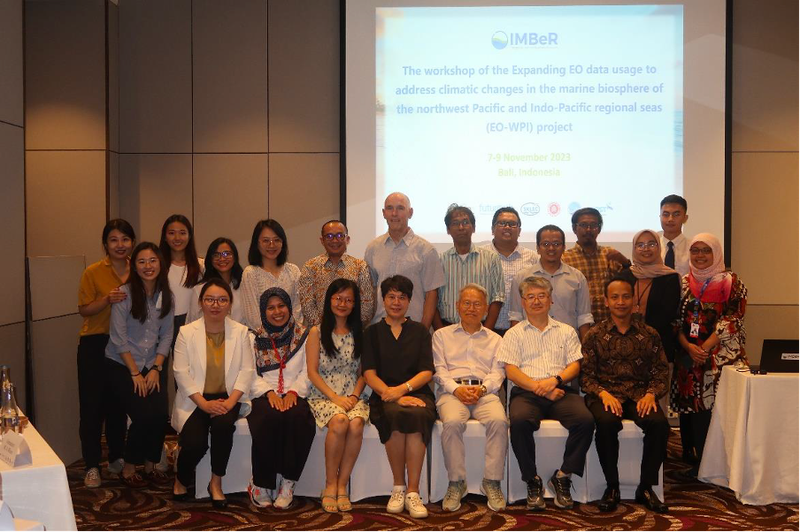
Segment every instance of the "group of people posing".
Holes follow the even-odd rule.
[[[688,216],[686,200],[673,194],[661,201],[661,233],[645,229],[634,236],[631,257],[596,242],[604,220],[595,208],[579,209],[571,218],[577,244],[566,251],[564,230],[552,224],[538,229],[535,251],[520,246],[521,219],[513,207],[499,208],[492,220],[492,242],[480,247],[472,243],[476,219],[469,208],[452,204],[443,219],[454,245],[441,255],[408,226],[414,212],[407,196],[395,192],[386,198],[382,211],[389,230],[368,244],[363,260],[347,255],[348,228],[336,219],[322,225],[320,241],[325,251],[300,268],[289,262],[286,232],[271,218],[255,224],[244,271],[234,242],[227,238],[214,239],[202,260],[196,252],[192,225],[183,215],[173,215],[163,223],[160,243],[138,243],[132,226],[121,218],[107,222],[102,238],[107,257],[85,269],[79,289],[79,310],[84,319],[78,351],[81,440],[88,487],[100,486],[101,436],[104,422],[110,470],[131,486],[173,482],[174,499],[188,499],[196,466],[210,448],[212,477],[208,489],[215,508],[227,505],[221,482],[227,468],[236,419],[246,417],[252,438],[252,478],[248,491],[253,505],[283,509],[290,505],[318,427],[326,427],[324,511],[350,511],[347,484],[359,454],[365,423],[374,424],[385,447],[394,482],[386,511],[427,517],[418,486],[435,419],[442,421],[442,445],[449,483],[442,507],[455,512],[467,491],[463,435],[468,419],[475,418],[487,428],[483,492],[492,511],[507,506],[501,487],[509,438],[527,488],[527,509],[545,509],[543,480],[537,473],[534,434],[543,418],[558,420],[569,432],[562,463],[554,465],[548,481],[557,507],[572,508],[571,475],[582,475],[593,434],[607,486],[598,509],[611,512],[619,505],[618,438],[622,419],[631,419],[644,430],[644,449],[636,501],[653,511],[668,511],[653,490],[666,454],[669,425],[665,416],[666,398],[679,415],[684,457],[696,477],[722,365],[745,364],[743,319],[747,292],[737,276],[725,269],[721,242],[706,232],[688,240],[681,232]],[[168,477],[161,454],[168,418],[180,436],[175,479]],[[177,387],[171,418],[168,414],[166,363],[170,358]]]

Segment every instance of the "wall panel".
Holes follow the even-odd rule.
[[[0,187],[0,221],[3,227],[3,252],[4,260],[0,261],[0,277],[8,281],[4,291],[8,302],[0,307],[0,325],[21,322],[25,320],[25,262],[24,189],[24,132],[22,128],[4,123],[0,123]]]
[[[5,122],[19,126],[23,126],[23,44],[22,35],[23,31],[22,8],[23,4],[22,0],[0,0],[0,73],[0,121]]]
[[[121,2],[119,7],[120,123],[120,151],[127,153],[190,153],[192,144],[191,59],[191,0],[138,0],[130,2]]]
[[[746,343],[747,355],[751,365],[760,363],[763,339],[798,339],[798,305],[749,305],[746,312],[745,321],[745,327],[747,335]]]
[[[3,347],[2,360],[2,364],[9,365],[11,369],[11,378],[16,387],[16,399],[20,408],[25,412],[29,412],[26,400],[25,359],[25,323],[16,323],[8,325],[0,325],[0,343]]]
[[[269,152],[339,152],[339,13],[338,2],[311,0],[274,0],[269,3],[268,31],[269,75]]]
[[[25,27],[27,47],[25,51],[26,103],[26,149],[105,149],[105,9],[103,0],[83,0],[79,2],[64,2],[54,1],[26,2]]]
[[[120,155],[120,216],[132,223],[139,241],[152,241],[158,244],[163,223],[168,216],[178,213],[183,214],[192,220],[192,155],[124,155]]]
[[[267,74],[266,3],[262,0],[238,0],[234,6],[215,0],[194,0],[192,13],[193,105],[194,153],[221,152],[252,152],[265,153],[267,149]]]

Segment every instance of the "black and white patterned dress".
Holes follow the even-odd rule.
[[[337,395],[345,397],[352,393],[358,380],[360,360],[353,356],[354,342],[352,332],[342,336],[332,332],[333,341],[340,353],[329,356],[321,344],[318,368],[319,374],[325,382]],[[348,413],[330,400],[321,392],[316,387],[312,386],[308,398],[308,402],[316,420],[317,426],[321,428],[326,426],[333,416],[344,413],[351,420],[357,417],[362,417],[366,423],[369,418],[369,408],[366,402],[366,397],[363,393],[354,407]]]

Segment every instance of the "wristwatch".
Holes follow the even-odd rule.
[[[482,384],[479,387],[479,388],[481,392],[481,396],[483,396],[487,394],[488,392],[487,388]]]
[[[413,391],[413,387],[411,386],[409,382],[405,382],[405,384],[408,390],[408,392],[412,392]]]
[[[558,387],[559,386],[563,384],[563,380],[561,376],[557,374],[553,377],[557,380],[558,385],[557,383]]]
[[[163,369],[163,365],[159,364],[155,365],[152,367],[157,370],[160,374],[161,373]]]

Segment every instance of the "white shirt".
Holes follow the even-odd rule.
[[[305,348],[307,343],[305,341],[298,351],[285,365],[283,371],[284,389],[284,393],[291,391],[297,392],[298,397],[305,398],[308,394],[310,383],[307,373],[306,358]],[[256,369],[255,377],[251,387],[249,396],[253,398],[260,397],[272,389],[277,394],[280,370],[276,369],[271,371],[265,372],[259,376]]]
[[[674,269],[683,277],[689,273],[689,242],[685,235],[681,233],[673,240],[675,259],[675,265]],[[668,244],[669,240],[663,236],[663,231],[659,233],[661,248],[661,257],[664,258],[668,250]]]
[[[521,298],[519,292],[519,285],[529,276],[541,277],[546,279],[552,284],[552,304],[549,314],[551,318],[571,326],[577,330],[584,324],[593,324],[594,320],[591,312],[591,296],[587,280],[581,271],[563,262],[553,275],[547,272],[540,263],[532,267],[521,270],[512,281],[511,299],[508,303],[509,309],[509,319],[519,322],[526,321]]]
[[[245,326],[247,325],[244,316],[244,310],[240,288],[234,288],[231,284],[231,288],[233,295],[233,301],[229,317],[233,320]],[[193,288],[191,302],[188,313],[186,322],[190,323],[203,317],[202,310],[199,301],[200,292],[205,283],[197,285]]]
[[[460,322],[437,330],[432,336],[432,345],[435,370],[434,378],[439,387],[439,392],[444,391],[452,394],[459,385],[454,379],[481,379],[488,393],[496,393],[505,378],[505,372],[497,356],[502,339],[498,334],[482,326],[479,330],[471,334],[464,330]]]
[[[580,342],[577,333],[573,327],[548,317],[548,323],[543,332],[526,320],[518,324],[507,331],[503,339],[498,357],[501,362],[514,365],[529,377],[535,380],[539,380],[554,376],[570,364],[583,358]]]
[[[292,304],[292,314],[296,321],[302,323],[302,316],[301,301],[297,289],[300,276],[300,269],[294,264],[285,262],[277,278],[271,273],[258,266],[249,265],[244,270],[239,290],[242,296],[242,301],[244,309],[245,324],[253,330],[257,330],[262,327],[260,304],[260,297],[267,289],[277,286],[286,291]]]
[[[171,264],[168,273],[169,287],[173,294],[174,312],[175,316],[183,315],[188,313],[193,295],[193,288],[188,288],[184,286],[187,268],[185,264],[181,266],[175,264]],[[200,266],[199,277],[202,277],[204,270],[204,259],[198,258]]]
[[[536,251],[526,248],[518,244],[515,250],[507,257],[498,251],[491,240],[488,244],[481,245],[480,247],[496,252],[500,259],[503,271],[503,275],[505,287],[505,301],[500,310],[497,321],[495,325],[495,329],[506,329],[510,328],[510,318],[509,318],[512,284],[514,277],[522,270],[535,265],[539,260],[539,256]]]

